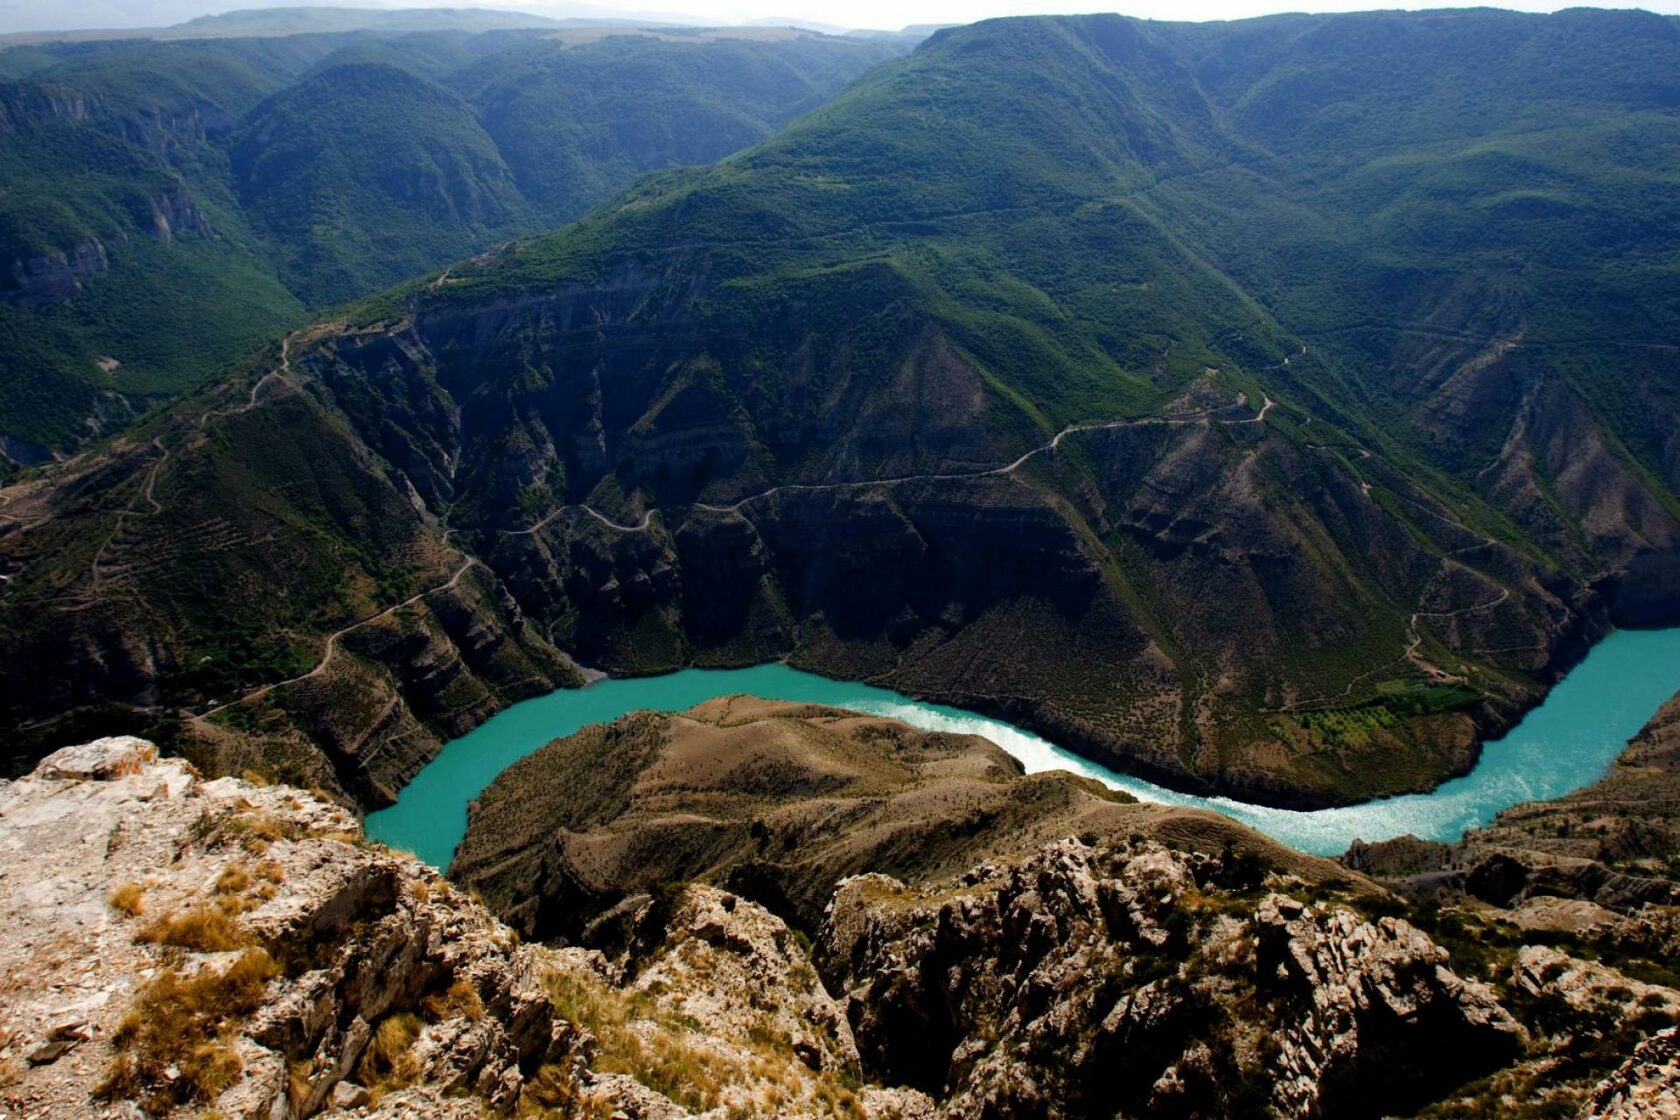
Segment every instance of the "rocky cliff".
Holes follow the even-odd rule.
[[[110,268],[110,252],[105,241],[91,237],[59,250],[11,260],[8,275],[0,278],[0,299],[27,310],[36,310],[77,297],[92,277]],[[208,221],[188,190],[182,185],[153,197],[131,217],[135,232],[166,242],[181,234],[211,236]],[[117,242],[128,240],[129,230],[117,234]]]
[[[1501,727],[1604,628],[1609,608],[1589,585],[1550,572],[1522,549],[1469,529],[1442,498],[1374,458],[1351,463],[1270,423],[1306,421],[1210,367],[1137,419],[1035,431],[988,387],[985,370],[940,322],[903,308],[906,280],[887,271],[830,294],[848,319],[820,335],[796,319],[716,328],[719,252],[683,248],[608,269],[592,283],[468,304],[422,294],[413,314],[374,330],[346,330],[298,353],[311,390],[344,412],[431,508],[448,508],[458,539],[479,552],[546,637],[584,663],[627,674],[785,657],[794,665],[1007,716],[1104,763],[1183,788],[1288,804],[1323,804],[1424,786],[1472,764],[1478,728]],[[454,270],[470,284],[522,267],[517,251]],[[770,392],[748,336],[761,331],[781,373]]]
[[[1063,1116],[1374,1115],[1413,1111],[1455,1086],[1510,1062],[1522,1049],[1523,1031],[1487,988],[1452,974],[1448,954],[1403,920],[1366,921],[1346,910],[1323,910],[1274,893],[1244,904],[1210,905],[1199,896],[1230,871],[1213,860],[1189,861],[1153,846],[1095,849],[1069,840],[1045,849],[1016,866],[979,867],[950,888],[919,893],[877,876],[850,881],[836,896],[820,951],[848,1000],[862,1052],[903,1080],[943,1093],[946,1116]]]
[[[249,1120],[318,1116],[458,1120],[497,1115],[677,1117],[690,1114],[665,1092],[709,1115],[896,1117],[922,1100],[917,1094],[860,1087],[858,1058],[845,1021],[786,927],[770,914],[717,892],[697,892],[663,915],[664,924],[633,963],[527,945],[468,896],[413,859],[366,845],[352,816],[302,791],[229,779],[207,781],[139,739],[108,739],[55,753],[27,778],[0,785],[0,904],[5,998],[0,1000],[0,1102],[21,1117],[213,1115]]]
[[[81,291],[84,284],[91,276],[108,268],[108,254],[104,243],[96,239],[89,239],[63,251],[13,261],[8,283],[3,293],[7,301],[22,307],[33,309],[69,299]]]
[[[160,760],[141,740],[109,739],[56,753],[25,779],[0,787],[0,849],[4,849],[5,973],[6,1096],[29,1117],[212,1109],[237,1118],[304,1116],[365,1103],[380,1084],[393,1090],[382,1115],[476,1113],[477,1107],[448,1104],[445,1095],[462,1090],[503,1111],[520,1097],[528,1074],[573,1060],[582,1037],[556,1016],[542,989],[539,960],[507,931],[418,864],[361,847],[356,821],[336,807],[284,787],[258,787],[231,778],[207,783],[180,760]]]
[[[460,1120],[496,1115],[664,1120],[779,1117],[863,1120],[1131,1116],[1364,1116],[1422,1107],[1438,1116],[1515,1100],[1516,1115],[1651,1116],[1676,1107],[1672,1022],[1680,991],[1550,947],[1499,958],[1462,940],[1442,945],[1369,893],[1336,896],[1250,856],[1190,852],[1149,839],[1052,840],[923,887],[873,873],[841,880],[811,939],[747,897],[711,886],[673,885],[632,897],[573,946],[526,944],[468,894],[409,857],[367,844],[343,809],[298,790],[229,778],[208,780],[139,739],[107,739],[54,753],[26,778],[0,784],[0,1106],[22,1118],[216,1115],[247,1120],[305,1117]]]

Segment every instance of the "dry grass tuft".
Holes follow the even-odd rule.
[[[163,915],[147,923],[135,934],[135,941],[177,947],[199,952],[224,952],[244,947],[250,940],[229,914],[217,908],[200,906],[182,913]]]
[[[708,1112],[719,1105],[722,1090],[735,1070],[684,1038],[685,1030],[681,1025],[655,1022],[649,1002],[630,998],[594,979],[556,972],[548,977],[548,993],[558,1013],[596,1035],[595,1068],[603,1073],[626,1073],[653,1091],[658,1091],[691,1112]]]
[[[248,889],[251,883],[251,874],[241,863],[233,863],[226,866],[216,881],[215,890],[218,894],[238,894]]]
[[[247,801],[241,801],[236,808],[216,815],[205,812],[194,829],[207,850],[235,844],[254,855],[263,855],[273,842],[284,839],[300,839],[304,831],[294,823],[257,809]]]
[[[143,897],[144,887],[141,883],[131,881],[119,885],[113,889],[108,897],[108,903],[111,908],[130,917],[137,917],[143,912],[144,906]]]
[[[149,1113],[164,1112],[177,1105],[212,1100],[237,1079],[242,1067],[228,1039],[239,1023],[262,1004],[269,982],[280,970],[262,949],[249,949],[222,973],[208,967],[188,977],[168,968],[141,989],[111,1040],[117,1055],[94,1095],[101,1100],[132,1099]]]
[[[584,1095],[577,1079],[562,1065],[546,1064],[537,1069],[526,1081],[519,1098],[516,1116],[523,1120],[552,1120],[557,1115],[568,1120],[612,1120],[614,1108],[604,1100]]]
[[[657,1015],[648,1000],[628,997],[591,978],[555,973],[547,978],[548,993],[560,1014],[594,1034],[599,1044],[594,1068],[602,1072],[624,1073],[693,1112],[704,1112],[720,1106],[722,1089],[745,1073],[734,1063],[689,1041],[685,1025]]]
[[[422,1028],[422,1020],[410,1013],[404,1012],[388,1016],[380,1022],[357,1067],[357,1079],[377,1095],[405,1087],[417,1080],[421,1072],[412,1052],[412,1047]]]
[[[484,1016],[483,1004],[477,991],[470,982],[464,979],[457,979],[446,991],[427,995],[421,1002],[422,1010],[428,1020],[434,1022],[450,1018],[463,1017],[476,1022]]]
[[[695,1113],[726,1107],[729,1116],[783,1115],[797,1106],[839,1120],[864,1120],[862,1106],[845,1074],[829,1071],[813,1074],[793,1052],[791,1038],[767,1019],[748,1023],[738,1037],[721,1047],[695,1034],[692,1019],[660,1007],[648,994],[624,994],[595,976],[558,971],[545,976],[545,987],[559,1014],[588,1031],[598,1041],[594,1070],[625,1074]],[[739,1101],[738,1087],[749,1083],[761,1086],[756,1107],[747,1107]]]
[[[290,1101],[296,1110],[309,1096],[312,1089],[312,1063],[307,1059],[296,1059],[288,1062],[288,1090]]]

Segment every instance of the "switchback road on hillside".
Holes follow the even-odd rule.
[[[1234,420],[1210,420],[1210,412],[1109,422],[1078,424],[1065,427],[1046,443],[1029,450],[1010,463],[998,467],[964,472],[928,473],[887,478],[829,483],[791,483],[775,486],[727,505],[693,502],[690,507],[720,514],[738,513],[748,506],[780,493],[804,493],[861,489],[933,481],[959,481],[1011,475],[1037,456],[1054,453],[1065,437],[1082,432],[1162,426],[1180,426],[1206,422],[1231,426],[1263,423],[1275,402],[1263,394],[1263,404],[1255,416]],[[501,531],[505,536],[528,536],[536,533],[569,510],[578,509],[613,530],[628,533],[645,531],[650,527],[653,510],[648,510],[636,524],[628,525],[615,521],[586,504],[562,505],[526,529]]]
[[[479,562],[476,558],[468,558],[446,582],[415,594],[396,604],[348,625],[334,632],[327,637],[321,659],[313,668],[302,674],[257,688],[235,699],[215,706],[192,717],[195,722],[203,721],[220,712],[265,695],[279,688],[318,676],[325,671],[332,660],[341,638],[358,629],[387,617],[435,593],[452,588]]]

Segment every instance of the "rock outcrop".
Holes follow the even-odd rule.
[[[406,1090],[409,1102],[466,1092],[494,1111],[511,1110],[531,1075],[552,1065],[567,1071],[588,1052],[584,1035],[556,1014],[541,985],[540,954],[422,865],[360,844],[358,825],[342,809],[284,787],[258,787],[232,778],[206,782],[179,760],[158,760],[151,745],[137,739],[107,739],[49,756],[32,776],[0,786],[0,846],[6,870],[0,884],[0,970],[6,975],[0,1035],[24,1064],[3,1092],[29,1116],[120,1115],[127,1101],[154,1115],[190,1105],[249,1120],[310,1116],[385,1091]],[[391,1098],[378,1115],[425,1115]]]
[[[849,880],[838,892],[819,946],[819,961],[846,1001],[861,1054],[877,1067],[939,1096],[944,1116],[1127,1116],[1252,1115],[1271,1108],[1287,1116],[1344,1116],[1422,1104],[1454,1085],[1508,1062],[1520,1047],[1523,1031],[1487,988],[1452,973],[1446,952],[1406,922],[1388,917],[1372,922],[1343,909],[1316,907],[1276,893],[1250,901],[1213,902],[1227,869],[1218,859],[1186,857],[1153,844],[1100,851],[1068,839],[1015,866],[984,865],[950,887],[917,891],[879,875]]]
[[[934,1116],[933,1101],[913,1089],[861,1085],[862,1065],[843,1007],[824,988],[801,940],[776,916],[730,892],[699,886],[660,900],[640,898],[615,914],[617,930],[609,951],[575,948],[556,951],[551,987],[563,1008],[587,1008],[597,1034],[597,1066],[633,1065],[660,1061],[710,1070],[672,1095],[698,1114],[740,1116],[830,1115],[899,1120]],[[630,1116],[663,1119],[689,1116],[689,1111],[623,1076],[585,1074],[581,1101],[606,1103]],[[632,1022],[626,1008],[638,1008]]]
[[[1297,1016],[1282,1015],[1273,1100],[1284,1114],[1365,1114],[1391,1107],[1412,1108],[1448,1087],[1515,1058],[1524,1033],[1486,985],[1462,979],[1451,971],[1449,954],[1406,921],[1388,916],[1369,922],[1346,910],[1324,911],[1274,893],[1262,901],[1253,917],[1261,989],[1301,1009]]]
[[[104,241],[90,236],[64,248],[10,261],[9,274],[0,274],[0,299],[27,310],[37,310],[76,297],[93,276],[109,269],[110,250]],[[138,232],[166,242],[183,233],[209,236],[212,231],[201,209],[185,187],[179,186],[151,198],[146,216],[138,219]],[[116,240],[126,241],[129,235],[123,232]]]
[[[930,1115],[931,1102],[917,1092],[861,1084],[861,1064],[841,1007],[824,989],[801,941],[773,914],[730,893],[699,887],[625,909],[626,938],[613,954],[526,944],[462,891],[414,859],[364,843],[353,816],[307,792],[232,779],[204,780],[181,759],[160,759],[151,743],[127,737],[102,740],[54,753],[29,776],[0,786],[0,1112],[30,1118],[216,1115],[232,1120],[375,1117],[385,1120],[477,1120],[488,1115],[658,1118],[753,1116],[903,1120]]]
[[[1452,1099],[1473,1110],[1521,1095],[1544,1101],[1549,1115],[1664,1116],[1679,1108],[1673,1031],[1680,991],[1604,962],[1672,953],[1679,927],[1669,911],[1650,911],[1597,961],[1536,945],[1505,955],[1498,938],[1440,925],[1468,955],[1449,950],[1355,880],[1310,884],[1270,864],[1264,852],[1183,850],[1140,835],[1034,841],[949,878],[912,885],[876,872],[847,877],[833,894],[814,940],[736,890],[670,883],[599,912],[571,946],[527,944],[466,893],[410,857],[367,844],[346,811],[307,792],[229,778],[210,781],[140,739],[112,738],[60,751],[0,792],[0,1111],[28,1118],[218,1115],[229,1120],[477,1120],[496,1115],[654,1120],[924,1120],[1131,1117],[1376,1117]],[[944,761],[975,756],[962,742]]]
[[[1680,1117],[1680,1028],[1669,1028],[1641,1042],[1626,1062],[1594,1089],[1589,1106],[1582,1113],[1583,1120],[1673,1120]]]
[[[90,238],[64,250],[12,261],[7,283],[0,293],[6,301],[20,307],[32,310],[70,299],[81,291],[86,280],[109,267],[108,251],[102,241]]]

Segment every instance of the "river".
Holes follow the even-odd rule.
[[[736,670],[687,670],[660,677],[602,680],[580,690],[563,690],[514,705],[448,745],[401,793],[396,804],[366,817],[369,837],[416,854],[435,867],[446,867],[465,831],[468,805],[504,768],[554,739],[638,709],[681,711],[715,696],[742,693],[773,699],[819,703],[897,718],[923,729],[982,734],[1019,759],[1029,772],[1060,768],[1089,776],[1144,800],[1215,809],[1302,851],[1338,855],[1355,839],[1375,841],[1406,834],[1450,842],[1515,803],[1561,796],[1596,781],[1657,709],[1680,689],[1680,628],[1610,633],[1507,737],[1486,743],[1475,770],[1426,794],[1406,795],[1328,810],[1294,811],[1182,794],[1109,770],[1009,724],[958,709],[915,701],[889,690],[821,677],[774,664]]]

